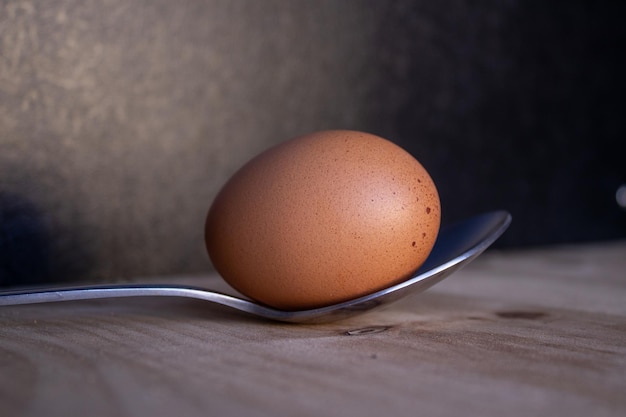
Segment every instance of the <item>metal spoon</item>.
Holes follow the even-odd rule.
[[[265,318],[284,322],[309,323],[329,322],[350,317],[397,300],[409,294],[422,292],[470,262],[491,245],[507,228],[511,221],[510,213],[503,211],[497,211],[478,216],[446,228],[442,229],[435,245],[427,260],[412,277],[402,282],[362,297],[340,303],[319,308],[296,311],[282,311],[258,304],[252,301],[201,288],[177,285],[122,285],[61,288],[13,292],[0,292],[0,306],[92,299],[144,296],[173,296],[194,298],[212,302]]]

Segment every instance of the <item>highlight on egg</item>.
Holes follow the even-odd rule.
[[[208,212],[205,229],[206,247],[213,266],[228,284],[244,295],[266,305],[283,310],[295,310],[317,308],[363,296],[397,283],[411,276],[424,262],[433,248],[439,231],[441,214],[439,195],[432,179],[425,169],[411,154],[390,141],[368,133],[344,130],[317,132],[295,138],[271,148],[252,159],[231,177],[217,195]]]

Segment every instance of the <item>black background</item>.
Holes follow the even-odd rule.
[[[624,120],[625,66],[625,26],[622,20],[624,8],[620,2],[469,2],[464,8],[452,9],[433,4],[390,5],[385,20],[395,23],[381,30],[380,55],[388,58],[383,64],[390,81],[401,93],[385,87],[375,95],[378,103],[394,102],[394,94],[403,98],[403,103],[390,114],[383,105],[375,111],[383,135],[394,137],[427,165],[440,188],[446,219],[458,219],[468,214],[499,207],[510,209],[515,220],[509,232],[498,242],[499,246],[521,246],[612,239],[626,236],[626,212],[618,206],[615,196],[618,187],[626,182],[626,132]],[[421,20],[426,18],[439,28],[426,43],[396,41],[400,39],[419,39],[422,31]],[[404,70],[399,70],[396,56],[413,56]]]

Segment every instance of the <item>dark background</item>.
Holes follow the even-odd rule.
[[[445,223],[493,209],[508,209],[514,216],[512,227],[495,245],[502,249],[626,238],[626,211],[617,205],[615,192],[626,181],[624,109],[625,37],[622,2],[424,1],[199,1],[55,1],[0,1],[0,285],[71,281],[114,281],[139,276],[185,274],[207,271],[211,267],[203,247],[203,219],[216,191],[234,170],[259,151],[297,135],[334,127],[370,131],[404,146],[426,166],[440,189]]]

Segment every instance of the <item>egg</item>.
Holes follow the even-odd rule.
[[[371,293],[406,279],[425,261],[434,246],[440,226],[440,201],[435,184],[425,169],[411,154],[392,142],[368,133],[343,130],[315,132],[289,140],[262,153],[247,163],[230,178],[217,195],[208,212],[205,230],[206,247],[213,266],[226,282],[242,294],[263,304],[283,310],[311,309],[345,301]]]

